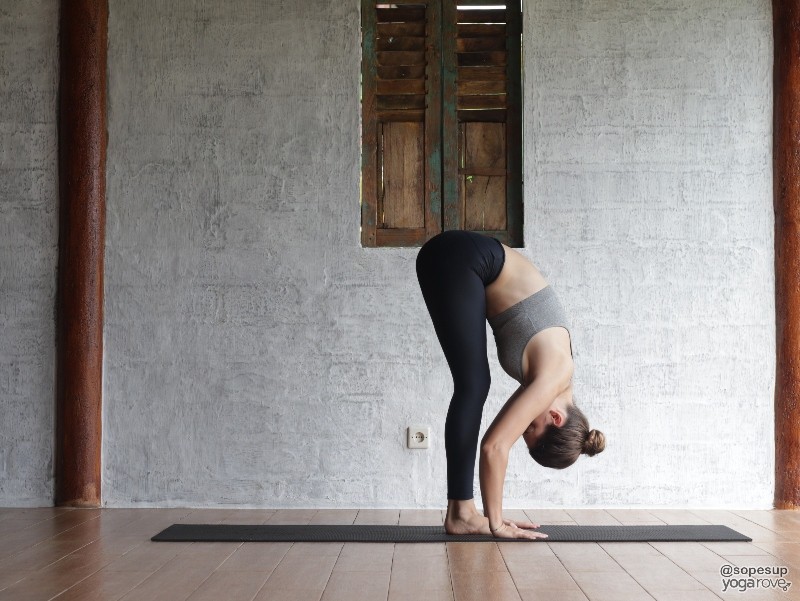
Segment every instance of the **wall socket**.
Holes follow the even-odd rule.
[[[407,446],[411,449],[425,449],[429,448],[429,426],[412,425],[407,428]]]

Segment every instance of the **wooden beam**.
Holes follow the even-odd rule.
[[[776,376],[774,406],[775,446],[775,487],[773,504],[776,509],[800,509],[800,0],[773,0],[774,63],[773,68],[773,194],[775,225],[774,235],[775,257],[776,356]]]
[[[98,507],[101,502],[101,440],[103,325],[103,263],[105,230],[106,104],[107,31],[108,11],[107,0],[62,0],[60,4],[60,68],[58,130],[59,190],[59,249],[57,295],[56,438],[56,482],[55,505],[60,506]]]

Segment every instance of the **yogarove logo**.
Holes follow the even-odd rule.
[[[786,579],[789,569],[785,566],[737,566],[729,564],[723,564],[719,571],[722,578],[722,591],[737,590],[743,592],[754,589],[763,588],[777,588],[786,592],[793,583]]]

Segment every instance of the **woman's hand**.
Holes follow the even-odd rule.
[[[494,538],[519,539],[523,538],[528,539],[547,538],[547,534],[539,532],[530,532],[527,530],[539,527],[539,525],[528,522],[515,522],[504,518],[503,525],[491,531]]]

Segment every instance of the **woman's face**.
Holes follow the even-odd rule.
[[[523,434],[524,441],[530,450],[539,440],[549,426],[554,423],[556,427],[562,427],[566,416],[559,410],[551,406],[549,409],[534,419]]]
[[[552,418],[550,415],[550,411],[548,410],[533,420],[526,431],[523,433],[523,437],[528,448],[532,448],[538,441],[550,423],[552,423]]]

